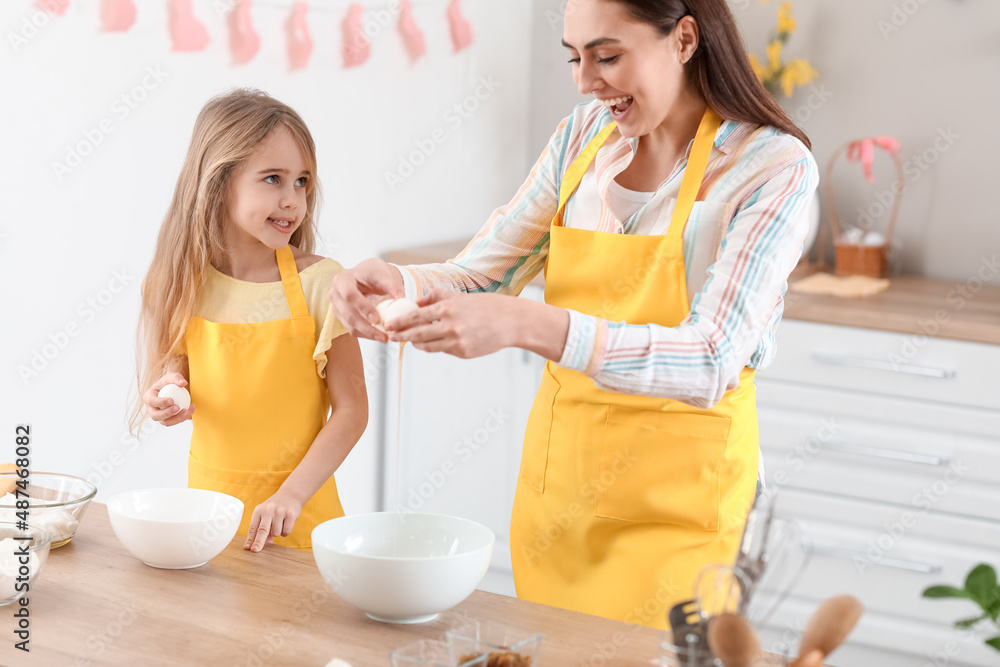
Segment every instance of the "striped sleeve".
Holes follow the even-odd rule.
[[[709,269],[705,286],[693,299],[689,315],[677,326],[633,325],[609,321],[572,311],[568,340],[560,364],[591,376],[597,385],[607,390],[675,399],[703,409],[716,405],[727,390],[737,386],[742,369],[753,362],[760,344],[781,315],[788,276],[800,258],[808,228],[807,211],[819,180],[815,160],[803,148],[797,160],[789,160],[749,196],[729,225],[714,264]]]
[[[401,266],[407,298],[416,299],[436,288],[452,291],[475,292],[493,292],[516,295],[542,270],[548,252],[550,224],[558,208],[559,188],[566,162],[580,152],[582,148],[610,119],[604,109],[592,104],[581,104],[560,123],[523,184],[509,203],[495,210],[477,234],[457,257],[445,263]]]

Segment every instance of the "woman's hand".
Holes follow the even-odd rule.
[[[267,500],[254,508],[251,519],[244,549],[254,552],[260,552],[266,544],[273,543],[273,538],[278,535],[287,536],[291,534],[295,522],[302,513],[302,504],[287,494],[279,490]]]
[[[174,384],[185,388],[188,383],[184,376],[176,372],[165,374],[150,387],[143,395],[143,401],[148,415],[155,421],[165,426],[172,426],[180,423],[192,417],[195,407],[193,403],[185,410],[181,410],[176,404],[172,398],[158,396],[158,391],[168,384]]]
[[[465,359],[483,356],[517,344],[520,299],[511,296],[478,293],[470,294],[434,290],[418,302],[420,309],[398,319],[385,327],[391,341],[412,343],[415,348],[428,352],[443,352]]]
[[[328,294],[334,314],[342,322],[349,333],[353,336],[387,342],[386,336],[372,325],[379,322],[379,316],[376,310],[376,304],[388,297],[397,298],[404,296],[405,289],[402,277],[398,269],[381,260],[373,258],[362,262],[355,267],[344,271],[334,277],[332,287]]]

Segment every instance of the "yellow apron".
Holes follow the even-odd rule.
[[[238,534],[246,536],[254,508],[273,495],[301,460],[326,422],[330,405],[324,380],[318,375],[312,355],[316,344],[314,319],[310,316],[291,249],[287,246],[275,252],[291,318],[251,324],[215,323],[193,316],[185,333],[192,400],[196,405],[188,468],[188,486],[226,493],[242,500],[245,506]],[[333,475],[304,506],[289,537],[275,536],[274,544],[311,550],[311,530],[321,522],[344,515]]]
[[[665,629],[667,609],[678,601],[691,598],[695,577],[706,563],[734,561],[744,521],[755,495],[758,458],[758,438],[753,369],[744,368],[739,383],[712,409],[699,409],[677,401],[601,390],[590,377],[548,362],[528,420],[511,523],[511,552],[517,597],[618,620]],[[701,121],[667,234],[652,236],[614,234],[562,227],[564,205],[616,124],[605,127],[567,171],[560,188],[560,207],[551,225],[545,287],[545,302],[614,321],[675,327],[689,314],[682,246],[683,229],[697,197],[721,119],[709,110]]]

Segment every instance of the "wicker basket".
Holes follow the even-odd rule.
[[[880,278],[884,277],[888,274],[889,250],[900,207],[902,191],[895,196],[891,214],[882,245],[860,245],[844,240],[844,234],[836,208],[832,182],[832,175],[835,162],[854,142],[843,144],[831,157],[826,168],[824,189],[834,242],[835,258],[835,274],[839,276],[859,275]],[[890,151],[886,151],[893,160],[896,167],[900,184],[904,182],[903,166],[897,154]]]

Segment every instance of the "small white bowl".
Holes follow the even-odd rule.
[[[242,501],[226,494],[207,490],[184,488],[162,488],[122,492],[109,499],[107,505],[110,522],[117,537],[130,552],[149,566],[166,569],[187,569],[203,565],[220,553],[233,539],[243,516],[244,506]]]
[[[474,591],[489,567],[496,537],[489,528],[467,519],[443,515],[383,512],[342,517],[319,524],[312,532],[312,548],[315,561],[326,582],[341,598],[365,612],[371,619],[394,623],[420,623],[432,620],[440,613],[460,603]]]

